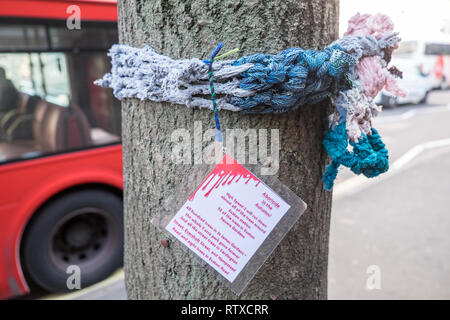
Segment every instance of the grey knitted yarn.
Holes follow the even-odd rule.
[[[208,81],[208,66],[197,58],[189,59],[175,60],[155,52],[151,47],[137,48],[126,45],[113,45],[108,54],[111,58],[112,64],[111,73],[106,74],[103,78],[95,81],[96,85],[112,88],[114,94],[118,99],[127,98],[138,98],[142,100],[149,100],[158,102],[165,101],[180,104],[184,104],[189,107],[211,108],[211,101],[207,96],[210,92]],[[240,89],[238,75],[252,67],[253,63],[237,66],[231,66],[232,60],[215,62],[213,66],[216,94],[224,96],[217,99],[217,108],[235,111],[239,111],[240,109],[228,103],[226,97],[231,95],[240,97],[251,96],[254,92]]]
[[[179,104],[183,104],[189,107],[211,108],[211,102],[208,96],[210,92],[208,81],[208,67],[204,62],[196,58],[176,60],[166,56],[156,53],[154,49],[148,46],[141,48],[136,48],[126,45],[113,45],[108,54],[111,58],[112,67],[110,72],[101,79],[94,81],[96,85],[112,88],[114,94],[118,99],[129,98],[138,98],[142,100],[149,100],[159,102],[164,101]],[[241,111],[240,107],[228,103],[230,96],[242,97],[253,96],[255,91],[240,89],[241,74],[251,68],[253,64],[249,63],[232,67],[233,60],[219,61],[214,62],[213,69],[218,109],[224,109],[234,111]],[[363,57],[377,55],[384,58],[384,49],[394,45],[400,40],[397,33],[390,32],[380,39],[370,36],[363,37],[357,36],[346,36],[332,43],[341,47],[357,61]],[[355,78],[353,69],[348,76]]]

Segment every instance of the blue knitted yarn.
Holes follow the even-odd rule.
[[[353,152],[347,151],[348,142],[348,138],[345,125],[345,121],[326,132],[323,142],[324,147],[332,159],[331,164],[327,166],[323,179],[326,189],[331,190],[333,186],[337,173],[339,165],[343,165],[349,168],[356,174],[363,174],[367,177],[374,177],[389,170],[388,156],[388,152],[376,129],[372,128],[372,134],[368,136],[363,135],[361,139],[357,142],[350,141],[350,144],[353,148]]]
[[[231,104],[243,109],[242,113],[281,113],[304,104],[313,104],[321,101],[328,97],[335,97],[340,92],[352,88],[352,84],[348,79],[347,75],[357,61],[340,46],[335,44],[320,51],[297,48],[290,48],[276,55],[262,54],[255,54],[244,57],[234,62],[233,65],[240,65],[248,63],[255,64],[252,68],[240,74],[242,78],[240,85],[241,89],[256,91],[256,94],[248,97],[239,97],[233,96],[229,99]]]
[[[136,48],[125,45],[114,45],[109,52],[112,64],[111,72],[95,82],[99,86],[113,88],[114,95],[119,99],[130,98],[148,99],[152,101],[184,104],[190,107],[211,108],[211,102],[202,96],[208,93],[205,80],[209,80],[214,117],[217,130],[216,140],[222,142],[222,135],[218,110],[227,110],[243,113],[279,113],[291,110],[305,104],[314,104],[331,97],[340,117],[340,121],[327,132],[323,144],[333,160],[326,170],[324,181],[327,189],[331,189],[341,164],[348,167],[357,174],[363,174],[371,178],[388,170],[388,153],[376,130],[372,129],[370,136],[363,135],[357,143],[350,141],[353,148],[353,154],[347,150],[349,138],[346,131],[346,125],[352,141],[359,136],[359,130],[367,131],[367,125],[371,126],[372,109],[376,109],[371,98],[366,96],[359,81],[355,66],[361,58],[375,56],[384,59],[386,48],[393,48],[401,40],[395,32],[388,32],[380,38],[372,36],[347,36],[336,41],[322,50],[306,50],[299,48],[290,48],[276,55],[272,55],[259,53],[243,57],[235,61],[228,60],[212,63],[222,44],[217,47],[208,60],[190,59],[174,60],[158,53],[150,47]],[[369,118],[363,121],[364,127],[354,128],[355,122],[347,121],[345,112],[352,109],[359,109],[370,112]],[[213,70],[217,78],[213,79]]]
[[[218,112],[215,95],[214,82],[213,70],[212,65],[214,61],[214,59],[219,52],[223,46],[223,44],[219,43],[212,53],[209,60],[202,61],[208,65],[208,76],[210,87],[212,104],[213,108],[216,127],[217,132],[216,133],[216,141],[222,143],[222,133],[220,125],[219,117]]]

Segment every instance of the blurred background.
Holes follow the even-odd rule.
[[[115,1],[79,1],[80,8],[86,18],[81,29],[76,24],[77,8],[67,11],[67,4],[62,1],[42,1],[16,0],[2,0],[0,11],[0,187],[0,247],[3,253],[0,263],[0,298],[99,299],[126,299],[122,270],[122,170],[120,138],[120,104],[109,91],[93,85],[93,81],[108,71],[109,64],[106,51],[117,39],[117,14]],[[356,13],[384,13],[391,17],[403,40],[394,55],[391,63],[403,71],[404,78],[398,84],[409,92],[406,97],[397,99],[382,91],[376,98],[377,103],[384,106],[382,115],[375,119],[373,125],[381,134],[390,152],[390,172],[374,179],[355,176],[345,169],[341,171],[335,184],[331,225],[329,271],[329,299],[450,299],[450,135],[447,130],[450,119],[450,0],[411,1],[401,0],[378,1],[340,0],[340,36],[346,31],[348,19]],[[67,265],[78,265],[84,274],[82,283],[78,283],[74,269],[72,285],[93,286],[67,295],[54,294],[66,289]],[[24,275],[15,256],[19,246]],[[71,27],[66,22],[68,14],[74,17]],[[31,289],[32,293],[24,296]]]
[[[409,92],[406,98],[396,99],[383,92],[377,97],[377,103],[384,105],[382,115],[374,120],[373,126],[380,132],[390,152],[390,172],[377,178],[364,180],[344,170],[337,176],[339,180],[334,190],[330,244],[329,277],[329,299],[450,299],[450,202],[448,194],[450,190],[450,135],[447,128],[450,118],[450,35],[450,0],[412,1],[372,1],[340,0],[340,36],[346,31],[348,19],[357,12],[374,14],[379,12],[390,15],[402,39],[399,49],[394,53],[391,64],[403,71],[404,78],[399,81],[400,86]]]
[[[0,253],[0,298],[20,297],[25,298],[43,297],[49,294],[87,287],[104,279],[123,266],[123,233],[121,119],[120,102],[114,98],[111,91],[94,85],[93,81],[103,76],[111,67],[106,51],[117,41],[117,6],[114,0],[77,1],[31,0],[0,0]]]

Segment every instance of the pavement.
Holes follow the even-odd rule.
[[[340,171],[334,190],[331,224],[329,263],[329,299],[450,299],[450,133],[448,129],[450,120],[450,91],[431,91],[427,104],[413,105],[384,110],[381,116],[375,120],[374,125],[380,133],[390,152],[390,171],[374,180],[354,175],[346,169]],[[64,295],[45,296],[44,299],[76,299],[80,300],[99,299],[126,299],[123,271],[119,270],[110,278],[89,288]]]

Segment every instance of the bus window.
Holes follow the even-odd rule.
[[[56,50],[68,49],[71,50],[74,48],[80,49],[105,48],[109,48],[111,44],[117,42],[117,32],[115,29],[98,26],[91,26],[77,30],[77,29],[68,31],[66,26],[51,26],[48,28],[52,48]]]
[[[32,56],[36,57],[38,65],[43,67],[38,70],[40,71],[35,72],[36,78],[39,73],[41,80],[42,92],[41,96],[45,96],[45,100],[65,107],[69,106],[70,91],[70,87],[68,71],[66,64],[66,58],[64,54],[60,53],[42,53],[40,54],[33,54]],[[35,69],[38,69],[37,65]]]
[[[14,51],[26,50],[30,48],[39,49],[45,50],[47,48],[46,37],[46,30],[44,26],[40,25],[33,25],[31,24],[21,25],[0,23],[0,51],[7,50],[16,50]]]
[[[92,85],[94,80],[100,78],[110,68],[105,49],[89,48],[90,43],[83,40],[94,31],[73,33],[69,29],[46,26],[47,31],[55,30],[47,40],[55,42],[46,44],[46,50],[28,48],[25,52],[20,52],[22,40],[16,39],[17,49],[10,47],[4,50],[0,46],[0,163],[87,148],[120,142],[120,102],[113,97],[111,90]],[[105,40],[94,45],[106,46],[115,41],[112,34],[116,34],[115,29],[97,28],[96,40]],[[25,36],[26,32],[12,32],[0,33],[0,41],[5,36]],[[32,30],[41,30],[35,25]],[[21,29],[17,26],[12,30]],[[36,45],[28,43],[29,47]],[[30,30],[31,26],[23,29]],[[55,51],[54,46],[60,47]]]

